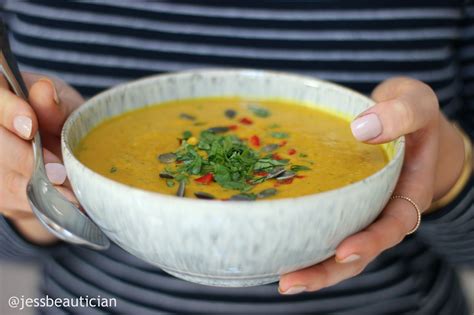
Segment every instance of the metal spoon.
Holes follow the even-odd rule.
[[[39,133],[37,132],[32,141],[34,157],[34,168],[32,176],[27,187],[27,196],[33,212],[44,226],[57,237],[67,242],[87,246],[94,249],[103,250],[109,248],[110,244],[108,239],[95,223],[94,223],[72,203],[65,199],[54,187],[50,182],[47,177],[42,154],[42,147]],[[0,20],[0,62],[1,70],[15,93],[26,101],[28,100],[28,91],[20,73],[16,60],[11,52],[9,44],[8,37],[4,23]]]

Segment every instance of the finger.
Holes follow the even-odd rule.
[[[373,96],[377,103],[373,106],[358,116],[351,124],[351,128],[354,136],[357,140],[369,143],[384,143],[395,139],[403,135],[409,134],[426,127],[435,124],[439,115],[439,105],[435,94],[431,88],[422,82],[410,79],[393,79],[382,83],[374,92]]]
[[[0,199],[2,212],[3,214],[3,210],[20,210],[28,212],[30,211],[30,207],[27,200],[26,195],[26,189],[28,182],[28,178],[17,172],[10,170],[0,170]]]
[[[19,139],[9,131],[2,127],[0,127],[0,147],[8,149],[8,154],[0,154],[0,161],[1,169],[12,170],[21,174],[27,178],[30,178],[33,170],[33,152],[31,144],[29,142]],[[66,171],[59,158],[50,151],[46,149],[43,149],[43,154],[45,165],[45,167],[48,177],[53,184],[62,185],[66,178]]]
[[[384,210],[378,219],[366,229],[347,238],[340,244],[336,250],[335,260],[341,264],[349,263],[361,259],[370,262],[383,251],[396,245],[402,241],[405,236],[415,225],[417,220],[417,216],[416,212],[408,202],[400,199],[396,199],[391,201]]]
[[[55,187],[66,199],[74,204],[78,207],[80,207],[80,206],[79,202],[70,188],[63,185],[61,186],[55,186]]]
[[[10,91],[4,88],[0,88],[0,125],[14,133],[21,138],[29,140],[35,133],[38,125],[36,116],[33,110],[26,101],[15,95]]]
[[[3,210],[0,209],[0,214],[7,218],[11,220],[18,220],[31,219],[35,217],[35,215],[31,212],[16,209],[12,210],[11,209]]]
[[[344,263],[353,261],[358,258],[370,261],[385,250],[398,244],[403,240],[407,233],[413,229],[417,224],[418,216],[417,211],[411,203],[402,199],[394,199],[388,203],[377,220],[364,230],[347,238],[340,244],[336,250],[336,261],[340,263]],[[422,211],[430,206],[432,195],[432,186],[433,176],[431,171],[421,167],[411,167],[410,171],[403,171],[396,188],[394,195],[399,195],[408,197],[413,200]],[[406,164],[417,163],[412,161]]]
[[[63,124],[65,120],[75,108],[84,102],[83,98],[73,89],[60,80],[29,74],[28,77],[32,84],[29,93],[29,100],[36,113],[40,125],[43,130],[54,135],[59,135]]]
[[[26,191],[29,180],[28,178],[14,171],[0,171],[0,195],[1,204],[0,209],[0,213],[12,219],[20,219],[31,217],[31,208],[27,198]],[[79,207],[80,205],[72,191],[68,188],[63,186],[55,186],[56,189],[67,199]]]
[[[361,260],[350,264],[340,264],[336,263],[333,257],[332,257],[316,265],[294,272],[283,275],[280,279],[278,291],[282,294],[286,294],[290,295],[305,292],[315,291],[326,287],[334,285],[344,280],[355,276],[361,272],[367,264]]]

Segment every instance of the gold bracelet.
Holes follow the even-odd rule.
[[[424,214],[433,212],[445,206],[455,199],[459,194],[465,186],[470,178],[473,170],[472,153],[472,144],[468,135],[454,122],[454,127],[458,130],[461,135],[463,139],[464,147],[464,165],[460,175],[456,182],[450,190],[442,197],[436,201],[432,202],[430,208],[424,212]]]

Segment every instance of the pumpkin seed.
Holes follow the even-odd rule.
[[[233,119],[237,114],[237,112],[236,111],[231,109],[227,109],[224,114],[225,114],[226,117],[230,119]]]
[[[182,119],[193,121],[197,119],[196,118],[195,116],[184,113],[182,113],[178,116]]]
[[[253,201],[256,199],[256,195],[255,194],[251,194],[241,193],[242,194],[237,194],[230,197],[230,200],[237,201]]]
[[[204,192],[195,192],[194,194],[197,198],[202,199],[215,199],[215,196],[211,194]]]
[[[168,173],[163,172],[159,174],[159,177],[162,178],[169,179],[173,179],[174,177],[174,176]]]
[[[288,138],[289,134],[285,132],[272,132],[271,135],[273,138],[282,139]]]
[[[164,153],[159,155],[158,158],[161,163],[168,164],[175,162],[177,158],[177,155],[174,153]]]
[[[270,171],[266,177],[268,179],[274,178],[285,172],[285,171],[284,167],[281,166],[275,167]]]
[[[169,179],[165,181],[167,182],[166,183],[168,187],[172,187],[176,184],[175,183],[173,180]]]
[[[261,151],[266,153],[274,151],[278,149],[279,147],[279,145],[277,144],[270,144],[263,146],[261,150]]]
[[[268,117],[270,114],[269,110],[265,108],[261,107],[257,105],[252,104],[248,106],[248,109],[253,112],[253,114],[259,117],[264,118]]]
[[[277,193],[277,190],[274,188],[269,188],[264,190],[263,190],[257,194],[257,198],[262,199],[260,198],[265,198],[273,196]]]
[[[230,128],[225,126],[220,126],[216,127],[208,128],[207,131],[215,133],[224,133],[230,130]]]
[[[184,197],[185,195],[185,188],[186,184],[184,180],[182,181],[180,181],[179,187],[178,187],[176,195],[179,197]]]
[[[296,173],[292,171],[285,171],[285,172],[276,177],[276,179],[280,181],[280,180],[284,180],[292,178],[296,176]]]

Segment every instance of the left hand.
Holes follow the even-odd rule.
[[[373,91],[372,96],[377,103],[357,117],[351,124],[352,131],[357,140],[372,144],[389,142],[403,135],[406,137],[406,150],[404,164],[394,194],[410,197],[423,210],[427,209],[433,200],[443,196],[456,181],[462,169],[464,154],[462,138],[440,111],[436,95],[428,85],[414,79],[399,77],[384,81]],[[335,256],[313,266],[284,275],[280,278],[279,291],[283,294],[294,294],[306,291],[314,291],[333,285],[357,275],[363,271],[366,266],[382,252],[400,243],[417,222],[417,213],[411,204],[404,200],[396,199],[389,202],[376,221],[363,230],[343,240],[336,250]]]

